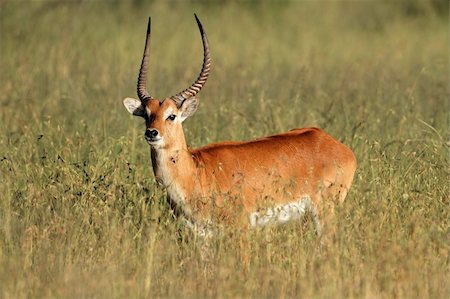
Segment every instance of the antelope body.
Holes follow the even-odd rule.
[[[351,150],[320,129],[316,128],[295,129],[288,132],[245,142],[224,142],[214,143],[198,149],[188,149],[182,127],[182,122],[197,111],[198,101],[195,96],[204,85],[209,74],[211,61],[208,41],[202,25],[195,15],[202,38],[204,51],[203,67],[198,78],[188,89],[162,101],[151,97],[146,88],[150,38],[150,18],[148,24],[145,48],[138,80],[137,88],[139,100],[128,98],[124,99],[124,104],[128,111],[134,115],[143,117],[146,121],[145,137],[151,148],[151,157],[153,169],[156,179],[167,191],[169,201],[176,215],[184,218],[187,223],[201,226],[206,223],[217,223],[221,224],[236,223],[240,225],[253,227],[274,223],[282,223],[300,218],[307,209],[320,217],[324,208],[344,200],[352,182],[356,166],[356,160]],[[319,231],[318,222],[315,218],[316,227]]]

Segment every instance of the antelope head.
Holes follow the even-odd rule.
[[[195,16],[203,42],[204,55],[202,68],[196,81],[188,88],[171,97],[160,100],[152,97],[147,90],[146,84],[149,60],[151,25],[151,19],[149,18],[145,45],[143,57],[138,78],[137,91],[139,100],[132,98],[125,98],[123,101],[125,107],[132,115],[143,117],[146,122],[145,138],[149,145],[155,148],[162,148],[182,146],[185,145],[184,135],[182,127],[182,123],[185,119],[194,114],[198,106],[198,101],[196,95],[204,85],[208,77],[210,71],[211,61],[209,46],[206,34],[200,21],[195,14]]]

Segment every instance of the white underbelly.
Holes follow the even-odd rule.
[[[265,226],[271,224],[282,224],[286,223],[290,221],[300,220],[304,216],[306,212],[312,209],[312,204],[310,196],[305,195],[300,198],[300,200],[281,205],[275,206],[262,211],[253,212],[249,214],[249,219],[251,227],[258,227]]]

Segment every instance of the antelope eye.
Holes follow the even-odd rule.
[[[170,121],[174,121],[176,117],[177,116],[173,114],[171,115],[166,119],[172,120]]]

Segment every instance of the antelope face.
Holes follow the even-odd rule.
[[[182,122],[188,117],[194,114],[198,105],[198,100],[194,97],[190,97],[182,102],[179,108],[176,103],[176,102],[169,98],[168,98],[161,102],[156,99],[151,99],[146,102],[142,102],[132,98],[128,98],[124,99],[124,105],[129,112],[133,115],[143,117],[146,122],[146,129],[144,133],[145,138],[148,144],[155,148],[163,148],[175,146],[180,141],[185,141],[179,136],[183,135]]]
[[[204,53],[202,69],[196,81],[188,88],[171,97],[161,101],[152,97],[147,90],[146,84],[149,59],[149,51],[151,26],[151,22],[149,18],[147,30],[147,35],[142,62],[138,78],[137,91],[139,100],[131,98],[125,98],[123,101],[125,107],[132,115],[143,117],[146,121],[145,139],[153,148],[163,148],[171,146],[179,142],[184,142],[184,136],[181,123],[188,117],[195,113],[199,102],[195,96],[201,89],[207,80],[210,70],[211,60],[209,46],[206,34],[200,21],[195,14],[195,17],[202,39]]]

